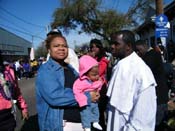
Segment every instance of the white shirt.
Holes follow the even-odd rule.
[[[155,89],[156,83],[152,73],[148,66],[144,63],[142,59],[134,52],[132,54],[123,59],[119,61],[117,65],[114,66],[113,70],[113,74],[108,86],[107,96],[110,98],[109,103],[108,120],[107,127],[107,131],[154,131],[155,124],[156,108],[156,96]]]
[[[15,69],[17,72],[20,67],[20,65],[19,61],[16,61],[15,64]]]

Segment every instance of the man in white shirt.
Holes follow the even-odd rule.
[[[109,97],[108,118],[107,127],[107,131],[154,131],[155,126],[156,106],[156,96],[155,89],[156,83],[152,73],[150,69],[143,61],[134,51],[134,47],[135,39],[134,34],[130,31],[125,30],[114,33],[111,38],[112,44],[112,52],[115,57],[120,59],[118,63],[113,67],[113,73],[108,87],[107,96]]]

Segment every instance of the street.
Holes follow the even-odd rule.
[[[15,130],[16,131],[39,131],[37,121],[36,105],[35,96],[35,78],[31,78],[27,80],[24,77],[23,79],[18,81],[19,85],[20,88],[23,96],[27,103],[28,107],[29,116],[29,120],[25,121],[22,120],[21,114],[18,109],[17,112],[17,126]]]

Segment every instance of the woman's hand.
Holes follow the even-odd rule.
[[[93,102],[97,102],[100,97],[100,95],[98,91],[95,90],[90,92],[91,98],[92,103]]]

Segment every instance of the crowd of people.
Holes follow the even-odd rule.
[[[36,75],[37,71],[39,67],[43,62],[44,61],[33,59],[34,60],[24,59],[21,59],[17,60],[13,62],[12,62],[9,60],[4,60],[3,63],[4,64],[11,66],[11,69],[12,67],[18,80],[22,80],[20,79],[24,78],[28,79]]]
[[[135,37],[134,33],[128,30],[122,30],[111,35],[111,51],[112,55],[107,54],[107,53],[101,41],[97,39],[92,39],[89,44],[89,51],[79,57],[79,64],[73,64],[77,62],[77,57],[75,53],[73,53],[72,58],[76,58],[71,61],[69,49],[66,39],[59,31],[53,31],[47,35],[46,46],[50,55],[48,61],[39,69],[36,82],[37,109],[39,117],[39,122],[40,130],[77,131],[126,131],[133,130],[152,131],[156,130],[159,131],[168,111],[168,106],[175,104],[168,99],[168,90],[167,81],[163,65],[161,54],[147,45],[145,41],[135,41]],[[108,76],[109,66],[111,62],[111,56],[115,57],[116,59],[113,63],[111,72],[111,76]]]
[[[165,120],[168,120],[168,112],[175,110],[175,96],[171,99],[169,94],[170,86],[175,86],[175,81],[172,80],[171,85],[168,84],[167,72],[164,66],[164,62],[162,58],[161,54],[158,50],[151,47],[143,40],[136,41],[134,33],[128,30],[123,30],[116,32],[111,35],[110,44],[111,48],[110,53],[106,51],[102,43],[99,39],[92,39],[89,43],[89,51],[78,57],[74,50],[68,47],[68,44],[66,39],[59,30],[53,30],[48,33],[45,41],[48,52],[48,56],[47,60],[38,66],[34,60],[31,65],[26,61],[21,62],[17,61],[14,65],[13,69],[18,73],[16,78],[12,69],[10,72],[10,64],[1,62],[0,97],[0,130],[9,127],[12,129],[8,131],[13,131],[15,127],[15,118],[11,111],[13,109],[14,101],[16,100],[22,112],[24,119],[28,119],[27,105],[23,98],[17,83],[17,79],[20,79],[21,73],[20,68],[27,79],[32,66],[32,72],[37,73],[36,78],[36,102],[38,117],[38,122],[40,131],[123,131],[160,131],[168,127],[165,127]],[[7,113],[9,120],[1,127],[4,122],[5,116]],[[14,89],[10,86],[9,81],[13,84]],[[174,126],[175,124],[175,117],[174,119]]]

